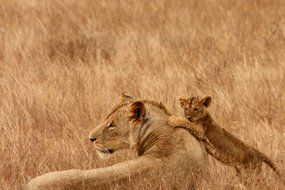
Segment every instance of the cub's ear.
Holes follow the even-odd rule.
[[[145,116],[146,111],[144,103],[140,101],[137,101],[135,102],[130,105],[129,106],[129,119],[130,121],[134,121],[134,122],[143,120],[143,119]]]
[[[205,97],[201,100],[201,102],[207,109],[209,107],[212,101],[212,97],[211,96],[207,96]]]
[[[179,100],[181,107],[185,107],[185,104],[186,106],[189,102],[189,99],[185,97],[180,97]]]
[[[122,93],[122,95],[120,97],[120,102],[122,103],[126,103],[134,100],[134,98],[130,96],[125,94],[126,93]]]

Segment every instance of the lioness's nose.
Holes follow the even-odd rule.
[[[91,137],[89,138],[91,142],[92,142],[96,141],[96,137]]]

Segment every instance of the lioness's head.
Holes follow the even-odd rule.
[[[89,138],[94,144],[100,157],[104,157],[108,156],[116,151],[121,149],[125,149],[130,147],[129,132],[130,134],[130,122],[138,122],[136,123],[142,122],[145,116],[145,109],[144,104],[140,101],[136,101],[128,99],[128,101],[122,99],[120,104],[114,108],[112,112],[108,115],[106,119],[94,129],[89,133]]]
[[[208,113],[207,109],[210,105],[212,100],[211,96],[207,96],[201,99],[198,97],[183,98],[179,98],[179,99],[181,106],[184,110],[185,117],[191,121],[194,122],[198,121],[204,118]]]

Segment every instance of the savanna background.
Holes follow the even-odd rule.
[[[88,134],[119,101],[119,96],[123,91],[138,98],[148,98],[162,101],[174,113],[183,115],[177,97],[184,95],[212,95],[213,101],[210,110],[215,121],[249,145],[259,149],[271,158],[284,174],[285,170],[285,21],[285,2],[281,0],[238,0],[165,0],[147,1],[125,0],[112,1],[74,0],[0,0],[0,189],[19,189],[20,185],[39,175],[52,171],[76,168],[81,169],[89,169],[106,166],[127,158],[130,154],[119,155],[107,160],[100,160],[88,139]],[[226,188],[228,184],[240,184],[234,170],[211,159],[211,189],[219,189]],[[264,165],[260,181],[253,177],[252,189],[280,189],[284,187],[269,167]],[[146,189],[156,184],[145,184]]]

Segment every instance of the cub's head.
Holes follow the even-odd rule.
[[[183,108],[184,112],[186,118],[191,121],[194,122],[198,121],[204,118],[208,113],[207,109],[210,105],[212,100],[211,96],[207,96],[202,99],[201,99],[198,97],[183,98],[179,98],[180,103],[182,108]]]
[[[144,104],[140,101],[128,100],[130,101],[123,101],[122,99],[122,103],[115,107],[111,113],[107,116],[105,120],[91,131],[89,135],[90,140],[94,145],[100,157],[104,157],[108,156],[116,151],[121,149],[125,149],[130,147],[130,142],[129,138],[130,134],[130,122],[136,122],[138,123],[142,121],[145,116],[145,109]]]

